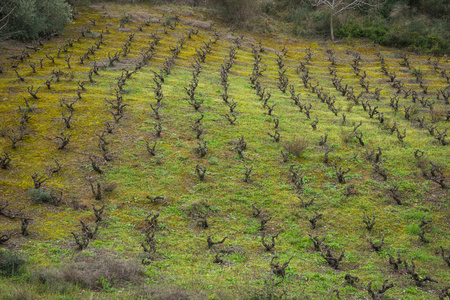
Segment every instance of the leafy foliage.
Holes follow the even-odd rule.
[[[215,5],[219,13],[221,18],[226,21],[239,27],[245,24],[255,17],[258,7],[255,1],[247,0],[212,0],[213,5]]]
[[[26,264],[27,260],[24,257],[24,256],[16,252],[10,250],[4,249],[0,249],[0,274],[4,276],[11,276],[15,275],[20,274],[21,270],[21,267]]]
[[[450,6],[447,1],[439,0],[427,1],[423,0],[411,1],[384,1],[382,6],[369,9],[352,11],[338,17],[335,32],[337,38],[365,38],[382,45],[408,49],[412,51],[431,53],[450,53],[450,24],[447,17],[450,12]],[[306,1],[290,1],[289,9],[286,20],[293,23],[293,33],[297,35],[321,36],[329,34],[328,22],[329,16],[325,10],[313,9]]]
[[[0,12],[0,19],[9,12],[12,11],[5,31],[10,32],[13,38],[24,40],[34,40],[40,37],[50,35],[55,33],[58,34],[63,32],[64,26],[70,22],[71,14],[71,6],[62,0],[11,0],[6,3],[2,12]]]
[[[43,188],[40,188],[36,189],[32,188],[28,190],[28,195],[29,193],[30,198],[33,202],[37,204],[44,203],[53,203],[53,198],[50,191],[47,190]]]
[[[440,28],[442,24],[440,20],[435,20],[435,24],[430,26],[429,22],[425,22],[419,17],[412,17],[412,21],[408,21],[405,27],[405,21],[402,17],[394,23],[389,24],[390,22],[382,19],[378,19],[372,22],[363,18],[350,18],[341,23],[336,32],[336,36],[340,38],[366,38],[384,46],[392,46],[400,48],[405,48],[412,51],[431,53],[450,53],[450,35],[444,34]],[[444,28],[449,27],[444,25]]]

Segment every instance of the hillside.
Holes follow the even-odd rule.
[[[449,297],[450,210],[448,193],[450,160],[448,141],[450,63],[447,57],[428,57],[354,41],[352,45],[234,32],[205,19],[207,10],[170,7],[96,5],[82,10],[64,35],[36,44],[4,43],[0,60],[0,152],[0,240],[3,256],[19,253],[28,259],[21,271],[0,266],[0,299],[122,299],[280,299],[380,299],[432,299]]]

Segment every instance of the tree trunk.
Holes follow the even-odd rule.
[[[330,18],[330,28],[331,38],[333,42],[335,40],[334,33],[333,20],[334,14],[332,10]]]

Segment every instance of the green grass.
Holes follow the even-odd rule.
[[[153,74],[170,54],[170,49],[190,27],[182,24],[163,35],[161,24],[151,24],[140,31],[132,24],[126,25],[130,32],[123,32],[118,29],[119,10],[124,9],[135,12],[136,6],[108,7],[111,18],[101,18],[103,11],[85,10],[64,35],[49,42],[27,60],[36,61],[47,53],[54,53],[69,38],[78,39],[80,28],[86,25],[88,17],[99,19],[99,24],[92,28],[93,37],[81,38],[67,54],[73,56],[72,70],[68,70],[63,58],[56,60],[56,67],[44,59],[44,68],[33,75],[25,61],[16,68],[27,80],[20,83],[6,58],[19,52],[15,49],[6,49],[2,59],[7,71],[0,75],[0,89],[8,100],[2,101],[1,128],[16,127],[20,118],[17,106],[23,106],[28,85],[41,86],[38,100],[29,100],[33,111],[26,127],[28,134],[13,150],[5,134],[0,137],[0,149],[8,152],[12,160],[10,169],[1,170],[0,190],[14,211],[24,206],[23,212],[33,217],[29,237],[15,236],[3,246],[18,245],[29,257],[28,272],[12,279],[0,278],[0,287],[6,298],[19,297],[18,287],[29,287],[28,297],[56,298],[142,298],[179,292],[198,299],[261,298],[263,294],[287,292],[287,296],[294,299],[331,298],[336,287],[347,298],[367,297],[366,285],[373,281],[374,288],[380,288],[386,278],[396,286],[385,293],[389,299],[433,299],[435,292],[449,281],[448,268],[437,252],[440,245],[449,250],[448,192],[422,176],[414,155],[416,148],[425,151],[425,158],[445,167],[444,174],[448,177],[449,162],[448,147],[439,144],[423,129],[405,119],[401,108],[396,115],[389,106],[389,99],[397,92],[388,83],[375,52],[380,50],[389,67],[410,87],[422,94],[412,74],[398,63],[402,60],[390,49],[361,45],[352,46],[319,44],[304,40],[286,42],[289,37],[247,36],[263,42],[262,63],[266,69],[259,81],[272,95],[268,104],[276,104],[273,114],[279,119],[281,142],[277,143],[268,134],[274,132],[272,120],[248,80],[253,68],[253,57],[249,42],[245,41],[230,72],[228,94],[236,103],[236,125],[230,125],[222,115],[230,111],[221,99],[220,66],[229,53],[228,31],[219,27],[221,39],[214,45],[203,66],[196,93],[204,102],[199,110],[204,114],[202,140],[207,142],[207,155],[200,159],[193,150],[199,145],[191,126],[201,115],[188,104],[185,89],[192,77],[192,65],[197,49],[212,36],[212,32],[202,30],[185,43],[170,74],[165,76],[160,120],[155,120],[150,104],[155,103]],[[59,289],[30,280],[30,271],[53,267],[62,269],[73,262],[76,246],[71,233],[80,231],[79,219],[91,224],[96,220],[90,205],[106,206],[98,235],[80,255],[83,259],[121,256],[140,262],[143,257],[145,218],[151,213],[159,213],[155,260],[143,268],[142,284],[121,285],[98,277],[104,291],[89,290],[70,284],[67,289]],[[358,93],[363,90],[349,64],[353,58],[346,51],[358,51],[362,56],[361,69],[366,71],[373,89],[382,88],[380,101],[370,100],[391,124],[395,121],[400,130],[407,129],[405,143],[400,142],[358,105],[346,112],[349,101],[333,88],[325,48],[332,48],[338,57],[337,74]],[[106,137],[112,161],[99,160],[103,174],[96,173],[91,167],[89,154],[102,158],[96,134],[100,134],[107,122],[114,123],[105,99],[114,99],[117,79],[124,67],[131,72],[155,30],[160,30],[161,39],[153,59],[125,82],[123,98],[127,106],[123,117]],[[92,45],[107,23],[111,34],[104,33],[104,43],[96,53],[95,62],[107,62],[108,52],[118,52],[130,33],[135,33],[130,53],[112,68],[101,70],[76,104],[71,129],[65,129],[61,117],[60,98],[76,99],[77,81],[86,79],[95,57],[80,65],[76,58]],[[56,207],[46,204],[33,204],[26,191],[32,187],[31,173],[48,174],[48,169],[54,165],[53,157],[61,163],[62,169],[43,185],[62,190],[67,205]],[[300,76],[295,72],[299,60],[304,60],[304,48],[312,46],[313,57],[309,65],[310,75],[326,92],[335,97],[339,113],[336,117],[317,96],[303,86]],[[278,71],[275,54],[284,44],[289,51],[285,59],[288,79],[299,95],[301,103],[312,103],[311,121],[294,105],[288,92],[283,94],[276,86]],[[394,272],[388,261],[387,252],[395,256],[398,250],[409,261],[414,257],[419,275],[429,275],[440,283],[427,283],[425,288],[416,288],[410,276]],[[429,89],[426,96],[447,109],[442,100],[436,100],[436,91],[446,87],[446,81],[433,71],[426,58],[410,54],[411,64],[422,70]],[[313,247],[307,233],[326,237],[325,242],[334,254],[347,251],[338,271],[332,269]],[[271,217],[266,226],[267,236],[279,233],[273,253],[266,251],[261,243],[260,220],[251,215],[253,202]],[[282,142],[306,137],[310,144],[300,157],[291,156],[286,164],[281,159]],[[282,264],[295,254],[286,271],[286,279],[272,291],[267,279],[281,280],[270,274],[270,261],[275,254]],[[312,206],[303,208],[289,177],[290,164],[297,164],[304,177],[304,185],[299,195],[305,202],[315,197]],[[374,172],[372,165],[366,158],[366,150],[383,148],[382,160],[388,175],[387,182]],[[103,184],[114,183],[118,186],[99,201],[94,200],[88,181],[89,177]],[[206,239],[209,234],[216,240],[229,237],[218,249],[230,249],[223,257],[225,265],[214,264],[215,249],[208,249]],[[74,74],[73,80],[65,78],[48,90],[42,85],[54,67]],[[189,212],[201,202],[207,204],[208,229],[199,228]],[[162,122],[162,132],[156,147],[157,155],[152,157],[147,153],[145,143],[154,141],[154,124]],[[355,139],[343,140],[343,132],[350,132],[362,120],[363,146]],[[0,217],[1,231],[19,231],[20,221]],[[420,243],[417,233],[422,217],[433,220],[425,229],[429,244]],[[324,149],[317,144],[325,133],[333,150],[329,155],[329,164],[323,163]],[[58,151],[55,136],[61,132],[73,135],[66,149]],[[231,144],[243,136],[247,144],[243,159],[239,158]],[[400,189],[403,205],[398,205],[386,190],[395,185]],[[334,166],[351,169],[345,176],[346,184],[338,184]],[[376,218],[375,229],[368,231],[362,221],[363,212]],[[386,242],[380,252],[373,252],[367,240],[379,241],[384,233]],[[347,286],[344,279],[346,272],[361,279],[355,287]],[[207,168],[205,180],[201,182],[195,172],[196,164]],[[315,211],[323,214],[313,231],[308,220],[315,215]],[[69,208],[71,200],[87,205],[86,211]],[[253,167],[249,183],[243,182],[245,167]],[[164,204],[152,203],[147,197],[165,196]],[[349,184],[355,185],[356,195],[344,196]],[[419,114],[431,121],[429,111],[419,106]],[[317,115],[320,120],[316,131],[309,125]],[[441,130],[447,124],[442,117],[435,125]],[[160,14],[151,7],[143,6],[142,11]],[[440,60],[441,69],[450,67],[449,61]],[[411,105],[411,99],[400,98],[401,105]],[[346,124],[342,124],[342,112],[347,116]]]

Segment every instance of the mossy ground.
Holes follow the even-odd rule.
[[[96,10],[85,9],[67,29],[67,33],[48,42],[39,51],[25,50],[30,55],[15,68],[26,81],[19,81],[11,65],[16,63],[8,57],[22,53],[22,48],[5,46],[1,58],[5,71],[0,75],[1,107],[1,128],[18,130],[20,118],[19,106],[25,108],[24,96],[28,99],[32,110],[26,129],[27,134],[13,150],[5,133],[0,138],[0,149],[8,152],[12,160],[10,169],[0,171],[0,189],[3,200],[9,200],[12,208],[25,207],[23,211],[34,219],[28,237],[15,236],[3,247],[20,249],[30,257],[30,270],[68,264],[76,251],[71,232],[79,230],[79,219],[90,222],[95,219],[92,212],[31,202],[26,191],[34,186],[30,176],[34,171],[43,176],[59,160],[62,170],[44,183],[44,187],[63,191],[65,203],[75,200],[86,205],[106,205],[105,217],[97,237],[83,253],[94,257],[100,250],[135,259],[141,258],[144,220],[148,214],[158,212],[160,229],[156,233],[158,258],[145,268],[145,286],[170,285],[201,292],[198,297],[243,298],[262,288],[270,272],[270,260],[276,254],[283,263],[294,254],[283,283],[275,288],[294,298],[332,298],[334,288],[346,299],[360,299],[367,296],[366,285],[372,281],[378,288],[386,278],[396,285],[386,293],[388,299],[435,299],[438,290],[450,283],[449,269],[439,255],[439,245],[449,250],[449,193],[423,177],[414,157],[415,149],[423,149],[425,158],[445,167],[447,178],[450,165],[448,146],[441,145],[424,129],[405,119],[402,107],[395,115],[388,102],[397,92],[387,81],[375,52],[379,51],[385,58],[387,66],[405,82],[405,87],[422,92],[410,70],[399,64],[402,60],[394,50],[363,44],[348,45],[319,43],[280,36],[254,36],[246,34],[229,75],[229,95],[236,103],[236,125],[232,127],[222,115],[230,111],[221,99],[220,68],[237,36],[220,27],[210,31],[201,30],[185,43],[170,74],[165,76],[161,111],[162,134],[157,143],[157,156],[150,158],[144,143],[154,141],[154,126],[157,122],[149,105],[155,103],[152,70],[158,72],[170,50],[191,26],[183,23],[192,17],[181,17],[181,23],[164,34],[162,24],[152,23],[138,30],[136,21],[126,24],[124,30],[118,27],[123,10],[142,18],[148,13],[162,16],[162,12],[147,6],[99,6]],[[361,54],[361,69],[366,71],[372,90],[382,88],[380,100],[370,99],[391,125],[395,121],[401,132],[406,129],[406,137],[403,144],[358,105],[354,106],[333,87],[326,52],[328,48],[333,49],[337,58],[337,74],[358,93],[363,90],[350,65],[355,51]],[[129,79],[124,87],[125,115],[107,137],[113,161],[101,161],[102,175],[97,174],[90,166],[89,155],[101,157],[96,134],[101,133],[107,121],[114,124],[106,99],[114,99],[117,79],[123,70],[133,70],[156,30],[162,38],[153,59]],[[202,141],[207,141],[208,153],[199,159],[194,150],[199,144],[191,127],[200,114],[188,104],[185,89],[192,77],[192,65],[198,49],[213,36],[214,30],[220,31],[220,38],[207,56],[199,77],[197,97],[205,101],[199,110],[204,114]],[[32,297],[84,298],[86,293],[99,298],[140,297],[125,287],[106,294],[74,288],[57,292],[32,285],[24,275],[13,279],[0,278],[0,288],[9,298],[22,284],[30,287]],[[281,142],[277,143],[267,134],[274,132],[272,120],[248,81],[254,65],[250,45],[261,40],[264,48],[261,64],[267,67],[259,81],[271,92],[270,105],[276,104],[273,114],[280,119]],[[438,73],[450,67],[448,60],[440,59],[437,73],[426,57],[409,54],[412,65],[423,72],[428,94],[422,96],[435,101],[435,107],[445,112],[449,107],[437,99],[437,91],[449,85]],[[304,87],[296,69],[305,56],[305,47],[311,47],[310,76],[327,92],[336,97],[337,117],[308,89]],[[276,55],[284,46],[288,51],[285,60],[289,80],[304,103],[312,103],[311,121],[294,105],[288,93],[282,93],[276,86],[278,75]],[[419,289],[405,272],[396,273],[388,263],[388,254],[398,253],[409,260],[414,258],[420,275],[429,275],[438,281]],[[334,252],[346,250],[340,269],[333,270],[312,246],[307,233],[326,237],[326,242]],[[279,233],[274,253],[267,252],[262,245],[259,220],[253,217],[251,204],[257,202],[272,217],[267,226],[267,233]],[[108,64],[108,54],[118,52],[131,33],[135,34],[130,53],[113,67],[108,67],[93,76],[95,83],[89,83],[88,73],[95,63]],[[289,165],[298,164],[305,177],[305,185],[299,196],[306,200],[316,196],[313,206],[302,208],[289,178]],[[287,164],[281,158],[282,142],[305,136],[310,145],[300,158],[290,157]],[[239,249],[223,258],[229,263],[223,266],[212,263],[215,252],[207,248],[207,235],[217,238],[229,237],[222,247]],[[189,206],[202,201],[210,205],[209,228],[201,230],[188,214]],[[365,158],[366,150],[381,147],[388,176],[387,182],[373,172],[372,164]],[[81,99],[76,102],[70,130],[63,123],[61,99],[76,100],[79,80],[87,82]],[[118,186],[100,201],[94,201],[88,182],[90,177],[104,184],[113,183]],[[360,146],[357,140],[343,141],[343,135],[361,121],[365,147]],[[81,66],[79,59],[103,32],[105,43]],[[317,143],[326,132],[334,151],[330,153],[330,164],[323,163],[324,151]],[[233,152],[231,143],[243,136],[248,145],[242,160]],[[421,243],[417,235],[418,225],[423,217],[432,220],[425,233],[430,243]],[[0,217],[1,231],[18,231],[21,222]],[[338,184],[333,164],[352,169],[346,176],[347,184]],[[396,184],[403,195],[403,205],[397,205],[386,190]],[[58,150],[56,137],[62,132],[72,136],[66,149]],[[363,212],[377,217],[373,231],[368,231],[362,222]],[[58,51],[70,38],[76,41],[52,63],[45,57],[45,53],[56,57]],[[380,240],[385,234],[385,244],[380,252],[372,251],[366,239]],[[50,91],[44,84],[58,68],[65,73],[57,84],[54,79]],[[347,286],[343,278],[347,272],[361,279],[355,287]],[[200,181],[195,173],[196,164],[207,167],[205,181]],[[309,221],[315,211],[324,214],[313,231]],[[342,193],[349,184],[354,184],[358,194],[347,197]],[[443,115],[433,122],[441,131],[448,126]],[[243,181],[245,166],[253,168],[250,184]],[[147,197],[165,196],[165,205],[151,203]],[[431,121],[430,111],[416,104],[420,115]],[[31,98],[26,89],[40,87],[37,100]],[[81,27],[92,29],[77,41]],[[400,96],[401,105],[411,105],[411,96],[406,99]],[[310,124],[316,116],[320,120],[316,131]],[[72,55],[70,70],[63,58]],[[37,63],[36,73],[32,73],[29,62]],[[39,68],[39,59],[43,59],[43,68]],[[344,125],[341,114],[348,116]],[[95,26],[88,19],[97,20]]]

